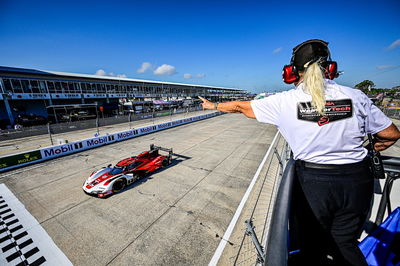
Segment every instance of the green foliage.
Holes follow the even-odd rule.
[[[355,85],[355,88],[359,89],[363,91],[364,91],[368,90],[369,86],[371,89],[376,86],[375,85],[372,81],[368,80],[365,80]]]

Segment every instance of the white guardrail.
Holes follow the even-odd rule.
[[[28,165],[37,163],[70,154],[75,153],[94,148],[108,144],[125,140],[155,132],[205,119],[222,114],[219,112],[197,116],[176,120],[159,124],[142,127],[97,137],[85,139],[60,145],[52,146],[17,154],[4,156],[0,157],[0,172],[3,172]]]

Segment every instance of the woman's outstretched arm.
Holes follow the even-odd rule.
[[[202,105],[204,109],[218,110],[219,111],[230,113],[241,113],[250,118],[256,118],[250,103],[250,101],[235,101],[219,103],[215,103],[211,102],[204,98],[199,96],[199,97],[203,102],[200,104]]]

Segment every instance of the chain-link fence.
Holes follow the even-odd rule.
[[[229,239],[230,245],[226,245],[217,265],[255,265],[259,260],[258,250],[263,252],[267,244],[268,232],[269,226],[271,221],[273,208],[278,188],[287,162],[290,156],[290,149],[284,138],[278,132],[262,164],[260,171],[252,189],[239,217],[237,221],[234,229]],[[258,240],[260,246],[255,245]],[[255,235],[257,239],[255,242]]]
[[[104,117],[98,117],[94,119],[59,123],[28,127],[24,127],[17,129],[9,129],[1,130],[0,141],[40,135],[47,134],[57,134],[79,130],[103,127],[124,123],[129,123],[140,120],[147,119],[152,119],[165,116],[172,116],[176,114],[186,113],[203,110],[201,106],[193,106],[195,107],[177,108],[172,108],[168,110],[137,114],[131,113],[124,115],[117,115],[110,117],[102,118]]]
[[[388,117],[400,120],[400,108],[384,108],[384,107],[381,109]]]

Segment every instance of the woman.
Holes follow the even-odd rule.
[[[284,67],[283,76],[285,83],[295,83],[296,88],[260,100],[213,103],[201,97],[203,109],[213,109],[230,113],[241,113],[250,118],[255,118],[260,122],[274,124],[288,142],[293,152],[293,156],[296,161],[296,170],[297,176],[294,188],[292,208],[299,226],[301,265],[325,265],[329,264],[344,265],[367,265],[364,257],[359,249],[357,240],[368,213],[373,192],[373,179],[368,167],[367,151],[362,144],[367,133],[373,133],[379,141],[375,144],[376,151],[382,151],[395,143],[400,137],[399,130],[361,91],[339,85],[331,80],[337,76],[337,63],[331,60],[327,42],[319,40],[310,40],[300,44],[294,48],[290,65]]]

